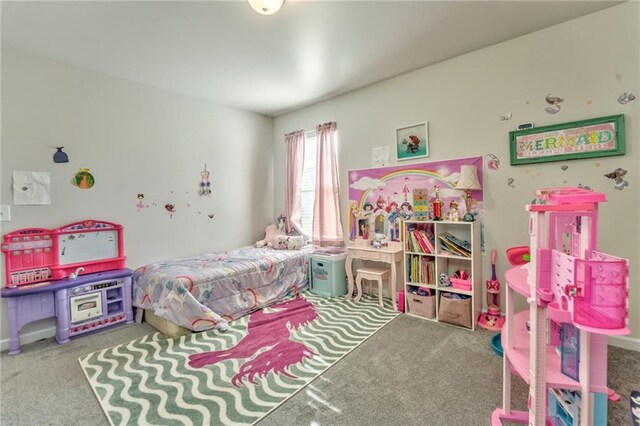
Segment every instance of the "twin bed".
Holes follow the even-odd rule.
[[[152,263],[136,270],[133,276],[133,305],[144,310],[148,321],[165,334],[180,334],[181,330],[201,331],[215,327],[225,331],[228,321],[234,320],[260,308],[270,305],[306,288],[308,284],[308,264],[313,247],[308,245],[299,250],[276,250],[269,248],[246,247],[222,253],[213,253],[192,257],[174,259]]]

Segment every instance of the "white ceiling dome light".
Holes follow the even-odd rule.
[[[284,1],[285,0],[248,0],[251,7],[257,12],[264,15],[270,15],[275,13],[279,11]]]

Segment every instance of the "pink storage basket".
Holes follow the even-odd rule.
[[[472,288],[472,284],[471,280],[467,280],[456,278],[451,278],[449,279],[451,283],[453,288],[463,290],[470,291]]]

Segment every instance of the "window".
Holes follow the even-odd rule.
[[[311,236],[313,231],[313,214],[315,198],[316,172],[316,133],[313,131],[305,134],[305,144],[302,179],[301,186],[301,222],[302,230],[305,235]]]

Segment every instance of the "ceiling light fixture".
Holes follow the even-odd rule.
[[[270,15],[275,13],[279,11],[284,1],[285,0],[248,0],[251,7],[257,12],[264,15]]]

